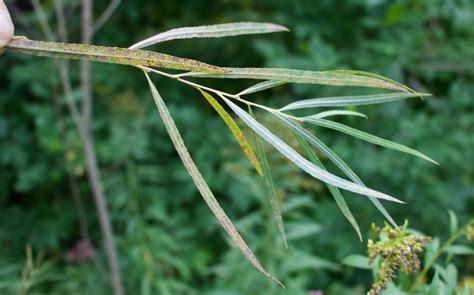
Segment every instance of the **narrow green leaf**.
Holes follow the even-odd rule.
[[[285,231],[284,224],[281,211],[280,204],[277,197],[273,180],[271,172],[265,152],[263,144],[259,136],[255,133],[255,140],[257,148],[257,155],[263,169],[263,175],[265,183],[266,192],[269,203],[272,210],[273,216],[277,224],[278,230],[282,239],[285,248],[287,249],[288,247]],[[254,119],[255,117],[250,107],[249,112]]]
[[[144,66],[166,68],[179,70],[198,71],[209,73],[222,73],[226,71],[222,68],[193,60],[150,51],[138,50],[82,44],[62,43],[37,41],[26,39],[15,39],[10,41],[7,47],[8,50],[39,56],[46,56],[55,58],[76,59],[109,63],[139,66]]]
[[[337,73],[348,74],[359,75],[363,76],[376,78],[387,81],[388,82],[393,83],[399,86],[409,92],[416,92],[416,91],[398,82],[388,78],[381,75],[376,74],[368,72],[355,70],[332,70],[326,72],[333,73]]]
[[[325,111],[312,115],[305,117],[301,118],[304,119],[320,119],[332,116],[356,116],[363,117],[367,119],[368,117],[364,114],[359,112],[344,110],[328,110],[330,111]]]
[[[292,223],[287,223],[287,228],[288,232],[287,239],[290,241],[294,241],[305,238],[314,238],[317,233],[321,232],[322,228],[319,224],[312,222],[290,222]]]
[[[357,268],[364,269],[369,269],[373,268],[369,265],[368,258],[365,256],[353,254],[353,255],[346,256],[341,262],[342,264]]]
[[[362,237],[359,226],[358,226],[357,222],[338,188],[328,184],[326,184],[330,192],[337,204],[343,214],[350,223],[354,228],[360,240],[362,241]],[[294,132],[293,133],[300,145],[306,153],[309,159],[316,165],[323,169],[327,170],[323,164],[309,145],[298,133]]]
[[[298,83],[329,85],[340,86],[354,86],[390,89],[405,92],[406,90],[398,85],[382,79],[352,74],[333,73],[321,71],[308,71],[288,69],[270,68],[225,68],[225,73],[215,74],[210,74],[195,72],[187,74],[187,76],[199,77],[220,78],[249,79],[271,80]]]
[[[447,253],[455,255],[473,255],[474,253],[474,249],[464,245],[451,245],[444,251]]]
[[[337,166],[345,175],[355,183],[365,187],[364,183],[362,181],[352,169],[332,150],[324,144],[324,143],[298,124],[288,119],[284,116],[276,112],[272,114],[276,116],[291,129],[295,131],[311,144],[315,147]],[[382,205],[379,200],[368,195],[369,199],[374,205],[395,228],[397,225],[386,209]]]
[[[384,103],[399,100],[416,97],[425,96],[429,96],[429,94],[415,93],[399,92],[394,93],[390,93],[370,95],[352,96],[329,97],[323,98],[317,98],[297,101],[289,104],[279,110],[282,111],[293,110],[300,109],[322,107],[338,107],[360,105],[364,105]]]
[[[213,96],[206,92],[201,89],[198,89],[201,93],[209,103],[216,111],[229,128],[246,156],[255,168],[259,175],[263,176],[262,168],[249,142],[242,131],[239,127],[235,121]]]
[[[404,203],[403,202],[393,197],[383,193],[367,188],[344,179],[330,173],[318,167],[303,157],[264,126],[254,119],[250,115],[228,99],[222,96],[221,97],[238,116],[253,130],[266,141],[297,166],[315,178],[343,189],[359,194],[372,196],[378,198],[400,203]]]
[[[244,254],[256,269],[266,276],[274,281],[284,288],[283,284],[264,269],[253,253],[242,238],[230,220],[221,207],[204,179],[192,159],[174,122],[169,111],[155,86],[146,72],[144,72],[147,79],[156,105],[174,146],[180,157],[186,169],[190,175],[194,183],[210,209],[234,242]]]
[[[289,31],[287,28],[279,25],[268,23],[244,22],[240,22],[236,23],[231,23],[215,25],[204,26],[186,27],[169,30],[146,39],[135,44],[130,47],[132,49],[138,49],[153,45],[162,42],[178,39],[203,38],[214,38],[234,36],[241,35],[260,34]]]
[[[287,83],[284,81],[277,81],[269,80],[271,81],[266,81],[258,83],[248,88],[237,94],[237,96],[241,96],[262,91],[275,87],[285,84]]]
[[[450,222],[450,234],[453,235],[454,235],[458,228],[458,222],[457,217],[453,211],[452,210],[448,210]]]
[[[405,146],[373,135],[353,128],[336,122],[324,119],[314,119],[302,119],[306,122],[327,128],[335,130],[374,144],[395,150],[416,156],[425,160],[429,161],[438,165],[438,163],[424,154],[413,149]]]

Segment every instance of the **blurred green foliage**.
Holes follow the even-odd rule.
[[[233,247],[197,192],[180,162],[160,121],[142,74],[136,70],[122,66],[94,64],[92,72],[95,102],[94,134],[127,293],[156,294],[307,294],[312,290],[324,290],[329,294],[362,294],[371,284],[370,273],[355,270],[338,263],[349,254],[366,252],[365,248],[340,212],[324,185],[304,175],[268,147],[268,155],[286,225],[289,249],[284,251],[267,204],[263,180],[254,172],[224,124],[197,92],[172,81],[161,79],[157,83],[197,164],[222,205],[264,265],[286,284],[287,290],[283,291],[256,272],[237,249]],[[414,148],[430,156],[442,165],[437,167],[419,159],[376,147],[330,130],[313,129],[350,164],[368,186],[402,198],[408,205],[387,204],[387,208],[399,223],[408,218],[412,227],[432,236],[449,237],[446,225],[447,210],[452,209],[463,223],[474,211],[474,30],[474,3],[468,0],[396,1],[381,0],[317,1],[151,1],[123,1],[108,23],[96,34],[94,44],[126,47],[157,32],[181,26],[212,24],[237,21],[263,21],[279,23],[290,28],[292,33],[207,40],[175,41],[153,47],[162,52],[228,66],[265,66],[320,70],[339,69],[359,69],[384,75],[435,96],[423,100],[410,100],[356,109],[369,115],[369,119],[343,118],[343,123]],[[110,289],[99,229],[85,171],[80,140],[66,107],[59,78],[52,60],[7,53],[0,57],[0,224],[0,288],[14,289],[25,260],[25,245],[29,245],[47,261],[48,278],[42,274],[32,290],[88,294],[110,293]],[[75,264],[66,262],[65,254],[80,237],[78,215],[73,200],[68,174],[75,178],[85,206],[91,242],[96,246],[98,255],[95,259]],[[337,94],[355,94],[358,89],[301,85],[283,86],[256,96],[258,100],[272,106],[282,106],[293,100]],[[44,40],[35,15],[27,3],[10,3],[18,9],[13,15],[17,34]],[[363,232],[368,232],[370,223],[382,223],[382,217],[367,199],[344,193]],[[70,41],[79,41],[78,1],[66,1]],[[459,280],[473,280],[474,257],[454,261],[459,269]],[[208,83],[232,93],[244,89],[250,81],[220,81]],[[43,1],[50,23],[55,27],[53,1]],[[264,116],[261,120],[291,136],[287,130]],[[71,62],[71,75],[77,86],[78,65]],[[96,14],[104,8],[106,1],[96,3]],[[80,99],[80,89],[74,91],[76,99]]]

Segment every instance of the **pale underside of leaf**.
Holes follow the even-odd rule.
[[[276,116],[291,129],[295,132],[301,136],[308,142],[316,148],[324,155],[336,165],[347,177],[355,183],[364,187],[365,186],[361,179],[357,175],[335,152],[327,146],[320,140],[312,134],[295,122],[290,120],[284,116],[276,112],[272,114]],[[369,195],[366,195],[369,199],[374,205],[394,227],[398,227],[396,223],[388,212],[384,207],[379,200]]]
[[[258,83],[244,90],[237,94],[237,96],[241,96],[250,94],[263,91],[272,88],[288,83],[284,81],[277,81],[269,80],[271,81],[266,81]]]
[[[405,89],[396,84],[379,78],[369,77],[359,75],[351,74],[334,73],[323,71],[309,71],[288,69],[272,68],[224,68],[226,72],[217,74],[212,74],[193,72],[187,74],[187,76],[199,77],[220,78],[249,79],[270,80],[297,83],[316,84],[338,86],[353,86],[377,88],[381,88],[402,91],[406,91]]]
[[[331,185],[327,184],[327,186],[336,203],[340,209],[343,214],[355,230],[360,240],[362,241],[362,237],[359,226],[358,226],[357,222],[347,204],[342,194],[338,188]],[[309,145],[304,138],[302,138],[297,132],[292,132],[298,141],[300,145],[306,153],[309,159],[316,165],[322,168],[322,169],[326,169],[323,164]]]
[[[190,155],[178,130],[164,102],[150,78],[146,72],[144,72],[149,84],[151,91],[159,112],[174,146],[180,157],[186,169],[190,175],[195,185],[210,209],[234,242],[257,270],[283,287],[282,283],[265,270],[240,235],[230,220],[221,207],[204,179],[195,164]]]
[[[259,175],[263,176],[262,168],[258,159],[249,142],[244,134],[240,128],[235,121],[219,103],[215,98],[208,93],[201,89],[199,89],[200,92],[219,115],[229,128],[246,156],[255,168]]]
[[[260,34],[288,31],[288,29],[282,26],[270,23],[240,22],[236,23],[231,23],[205,26],[187,27],[179,28],[166,31],[153,36],[137,43],[129,47],[132,49],[138,49],[156,44],[162,42],[178,39],[203,38],[214,38],[234,36],[241,35]]]
[[[338,131],[368,142],[374,144],[409,154],[413,155],[436,164],[438,164],[437,162],[422,153],[398,143],[393,142],[373,135],[339,123],[329,120],[323,119],[303,118],[304,122],[306,122],[320,126]]]
[[[55,58],[78,59],[127,65],[155,67],[166,68],[178,70],[199,71],[210,73],[224,73],[224,69],[216,66],[193,60],[150,51],[101,46],[82,44],[48,42],[25,39],[14,39],[6,46],[10,50],[33,55],[42,56],[46,56]]]
[[[257,154],[263,169],[263,175],[265,183],[267,197],[272,211],[273,216],[277,224],[278,229],[283,242],[285,248],[288,249],[288,246],[285,231],[284,224],[279,201],[278,200],[271,172],[262,141],[260,137],[255,133],[255,141],[257,149]],[[249,108],[249,112],[251,116],[255,118],[251,108]]]
[[[368,117],[364,114],[359,112],[344,110],[329,110],[312,115],[301,118],[305,120],[308,119],[320,119],[333,116],[356,116],[363,117],[367,119]]]
[[[297,101],[289,104],[280,109],[281,111],[301,109],[309,108],[326,107],[339,107],[348,106],[363,105],[376,104],[390,102],[409,98],[425,96],[429,96],[429,94],[414,93],[400,92],[395,93],[388,93],[371,95],[349,96],[318,98]]]
[[[251,117],[248,113],[243,110],[238,106],[226,98],[222,96],[221,97],[238,116],[253,130],[266,141],[297,166],[315,178],[340,188],[359,194],[373,196],[373,197],[401,203],[403,202],[389,195],[367,188],[344,179],[330,173],[318,167],[302,156],[291,147],[274,134],[264,126]]]

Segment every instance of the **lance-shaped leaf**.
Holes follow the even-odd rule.
[[[40,56],[46,56],[55,58],[76,59],[128,65],[157,67],[180,70],[199,71],[210,73],[222,73],[226,71],[222,68],[194,60],[188,59],[150,51],[91,45],[85,44],[60,43],[52,42],[37,41],[26,39],[14,39],[8,44],[7,49],[18,52]]]
[[[290,31],[285,27],[270,23],[242,22],[232,23],[204,26],[186,27],[169,30],[148,38],[135,44],[130,47],[132,49],[138,49],[153,45],[162,42],[178,39],[203,38],[214,38],[234,36],[240,35],[259,34],[271,33],[275,32]]]
[[[403,202],[389,195],[367,188],[346,180],[330,173],[318,167],[302,156],[287,144],[243,110],[238,106],[225,97],[220,96],[238,116],[251,128],[266,141],[297,166],[315,178],[335,186],[358,194],[372,196],[376,198],[383,199],[395,202],[402,203]]]
[[[355,70],[331,70],[326,72],[335,73],[350,74],[363,76],[376,78],[384,80],[397,85],[409,92],[417,92],[403,84],[391,79],[384,76],[368,72]]]
[[[331,185],[327,184],[328,189],[336,202],[341,211],[346,218],[354,228],[360,240],[362,241],[362,237],[359,226],[347,204],[338,188]],[[309,145],[300,135],[295,132],[293,133],[300,145],[306,153],[309,159],[315,164],[323,169],[326,169],[323,164]]]
[[[355,183],[365,187],[364,183],[362,181],[352,169],[332,150],[327,146],[320,140],[297,123],[277,112],[272,113],[291,129],[305,139],[309,143],[315,147],[337,166],[345,175]],[[367,195],[369,199],[374,205],[395,228],[397,225],[386,209],[382,205],[379,200],[369,195]]]
[[[418,157],[436,164],[438,164],[437,162],[422,153],[398,143],[393,142],[373,135],[353,128],[336,122],[324,119],[303,118],[304,122],[306,122],[327,128],[335,130],[374,144],[395,150],[416,156]]]
[[[283,287],[280,281],[267,272],[260,263],[240,235],[230,220],[221,207],[204,179],[195,164],[190,155],[178,130],[164,102],[150,78],[146,72],[144,72],[148,81],[154,100],[167,131],[177,152],[181,159],[186,169],[190,175],[195,185],[210,209],[234,242],[257,270]]]
[[[305,120],[308,119],[320,119],[332,116],[356,116],[363,117],[367,119],[367,116],[364,114],[359,112],[344,110],[329,110],[305,117],[301,118]]]
[[[235,121],[228,113],[219,103],[215,98],[208,93],[200,89],[199,90],[201,93],[209,103],[215,110],[227,125],[238,142],[241,148],[249,160],[255,168],[259,175],[263,176],[262,168],[249,142],[242,131],[239,127]]]
[[[331,97],[302,100],[291,103],[280,109],[281,111],[310,108],[323,107],[340,107],[347,106],[364,105],[384,103],[399,100],[416,97],[425,96],[429,96],[429,94],[414,93],[400,92],[395,93],[388,93],[371,95],[349,96]]]
[[[269,80],[271,81],[266,81],[258,83],[244,90],[237,94],[239,96],[246,95],[262,91],[275,87],[282,85],[286,83],[285,81],[275,81]]]
[[[270,206],[272,210],[273,216],[277,224],[277,226],[285,248],[287,249],[288,247],[285,231],[284,224],[281,211],[280,204],[277,197],[273,180],[271,172],[265,152],[263,144],[259,136],[255,132],[255,141],[257,148],[257,154],[262,167],[263,167],[263,175],[265,183],[267,197],[269,201]],[[249,113],[254,119],[255,117],[251,108],[249,108]]]
[[[250,79],[271,80],[298,83],[315,84],[339,86],[353,86],[377,88],[381,88],[401,91],[405,93],[406,89],[394,83],[379,78],[363,76],[354,74],[333,73],[325,71],[309,71],[288,69],[272,68],[224,68],[226,73],[213,74],[193,72],[185,74],[188,76],[198,77],[221,78]]]

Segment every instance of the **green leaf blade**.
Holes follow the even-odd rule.
[[[358,112],[346,110],[328,110],[330,111],[325,111],[312,115],[301,118],[304,119],[322,119],[327,117],[336,116],[355,116],[362,117],[366,119],[368,119],[368,118],[365,114]]]
[[[204,26],[186,27],[174,29],[158,34],[137,43],[129,47],[132,49],[139,49],[159,43],[167,41],[179,39],[202,38],[216,38],[243,35],[272,33],[277,32],[290,31],[285,27],[270,23],[242,22],[232,23]]]
[[[192,178],[195,185],[210,209],[231,238],[255,268],[264,275],[277,283],[284,288],[283,284],[277,279],[265,270],[240,235],[237,230],[221,207],[193,161],[175,124],[164,102],[150,78],[146,72],[144,72],[147,79],[154,99],[161,117],[169,134],[174,146],[180,157],[186,169]]]
[[[237,94],[237,96],[241,96],[250,94],[263,91],[272,88],[282,85],[287,83],[284,81],[276,81],[271,80],[267,81],[261,82],[250,87],[244,90]]]

